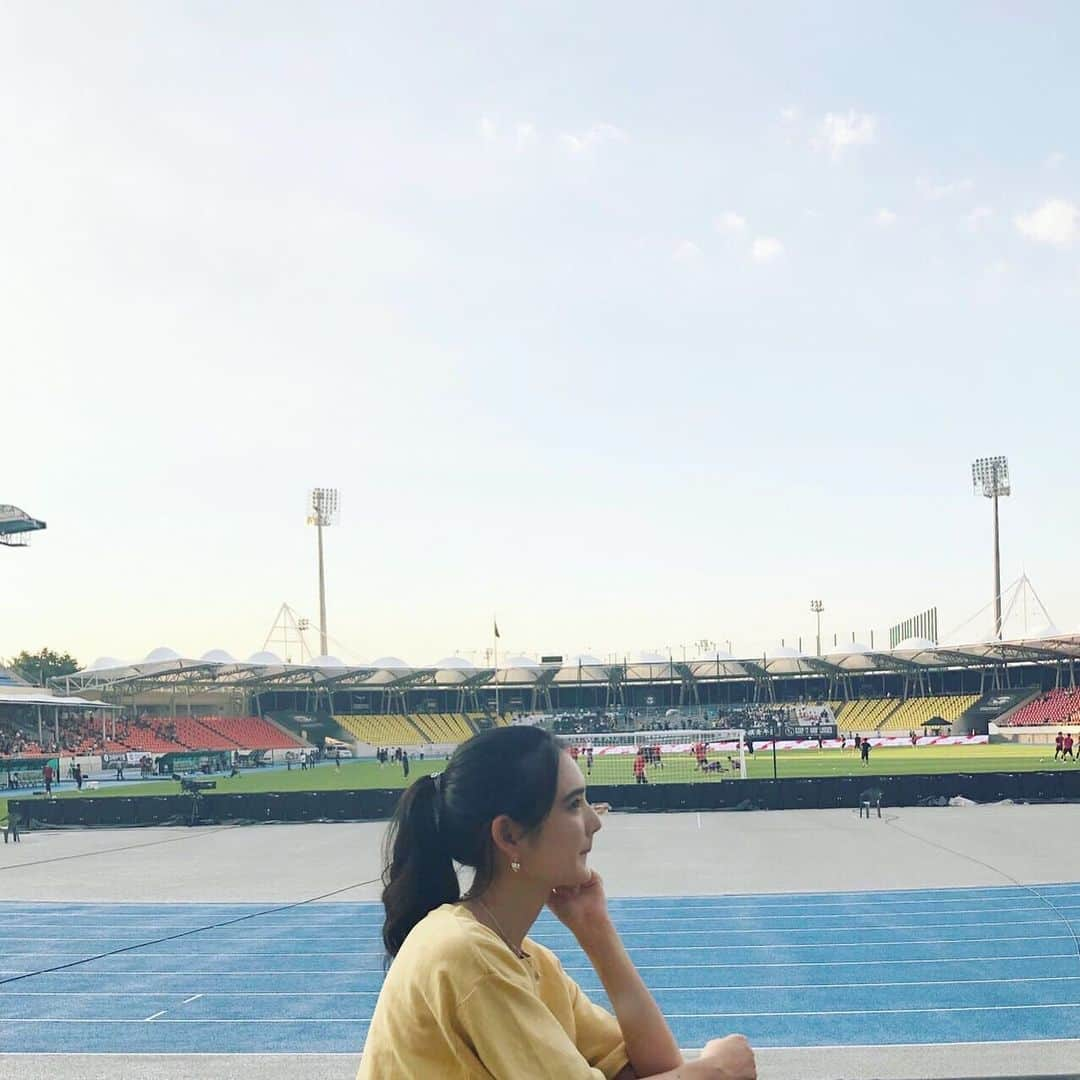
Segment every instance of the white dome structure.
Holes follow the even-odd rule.
[[[692,659],[696,662],[710,662],[714,663],[718,662],[722,663],[736,660],[736,657],[731,653],[724,650],[716,650],[702,655],[696,656]]]
[[[580,654],[571,658],[569,662],[569,666],[579,666],[583,667],[594,666],[602,666],[602,661],[596,657],[586,654]]]
[[[934,642],[922,637],[910,637],[899,642],[893,651],[923,651],[935,649],[937,647]]]
[[[181,660],[180,654],[171,648],[162,646],[154,649],[145,658],[145,662],[156,662]]]
[[[85,670],[88,671],[99,671],[123,668],[130,666],[128,662],[114,657],[104,656],[95,659]]]
[[[655,652],[643,651],[636,654],[632,657],[631,662],[637,664],[669,664],[669,657]]]
[[[472,662],[465,658],[457,656],[452,656],[443,658],[433,665],[435,668],[450,670],[475,670],[475,666]]]
[[[830,649],[825,655],[832,656],[869,653],[871,651],[869,646],[864,643],[855,641],[856,642],[844,643],[842,642]]]
[[[268,651],[261,651],[253,654],[247,659],[246,663],[264,666],[283,666],[284,662],[280,657],[273,653]]]
[[[1052,638],[1061,636],[1061,632],[1052,622],[1048,622],[1037,627],[1030,635],[1025,635],[1025,639],[1032,640]]]
[[[531,658],[521,655],[505,657],[504,664],[506,668],[515,669],[535,669],[541,666],[538,662]]]
[[[321,655],[310,660],[310,666],[321,668],[344,668],[346,666],[342,660],[332,655]]]
[[[386,656],[374,660],[370,666],[375,668],[392,669],[409,669],[410,665],[400,658],[391,656]]]
[[[764,655],[768,660],[783,659],[796,659],[804,657],[806,654],[801,652],[796,648],[780,645],[765,650]]]
[[[236,662],[234,657],[225,650],[221,649],[212,649],[203,654],[200,659],[206,662],[229,664]]]

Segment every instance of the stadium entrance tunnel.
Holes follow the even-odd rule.
[[[206,794],[124,797],[38,798],[9,800],[9,814],[16,814],[22,828],[113,827],[282,822],[378,821],[390,818],[402,793],[401,788],[268,793]],[[671,783],[651,785],[596,785],[589,787],[589,799],[623,812],[663,812],[858,808],[867,777],[845,777],[733,780],[720,783]],[[977,803],[992,803],[1010,799],[1017,802],[1080,802],[1080,769],[1076,770],[1048,772],[994,773],[874,776],[874,786],[882,791],[882,806],[891,807],[942,805],[957,797]]]

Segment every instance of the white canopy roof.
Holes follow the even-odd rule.
[[[306,664],[287,664],[273,652],[258,652],[240,663],[223,650],[210,650],[198,660],[164,656],[165,648],[153,650],[147,660],[131,663],[107,656],[99,658],[81,672],[52,680],[53,687],[92,690],[123,682],[213,681],[216,685],[266,683],[285,677],[295,686],[297,672],[308,672],[314,685],[331,678],[338,684],[360,687],[418,683],[454,685],[469,681],[528,686],[545,680],[564,685],[576,683],[606,683],[614,670],[625,683],[652,683],[682,677],[684,670],[697,679],[816,675],[974,666],[989,664],[1067,660],[1080,660],[1080,633],[1006,641],[977,642],[965,645],[936,645],[923,639],[906,640],[895,650],[873,649],[861,642],[835,648],[822,657],[810,656],[790,647],[778,647],[753,657],[731,658],[722,652],[682,661],[645,653],[625,664],[582,653],[557,665],[542,665],[527,656],[507,656],[497,669],[475,666],[462,657],[447,657],[428,667],[413,667],[398,657],[384,656],[368,664],[346,664],[335,656],[318,657]]]

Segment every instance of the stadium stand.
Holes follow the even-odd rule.
[[[903,699],[895,698],[869,698],[845,703],[835,710],[839,729],[848,732],[883,732],[919,730],[923,723],[937,717],[947,721],[954,721],[979,700],[979,695],[935,695]]]
[[[475,734],[475,730],[469,723],[465,716],[461,714],[415,714],[413,720],[429,737],[430,741],[437,743],[462,743]]]
[[[370,715],[339,715],[335,718],[341,726],[360,741],[375,746],[418,746],[432,742],[419,727],[401,714],[372,714]]]
[[[891,709],[898,704],[898,699],[872,698],[844,703],[837,713],[837,722],[839,731],[868,733],[877,729],[878,725]]]
[[[1080,722],[1080,689],[1055,689],[1023,705],[1002,723],[1002,726],[1018,727],[1056,726]]]
[[[203,727],[229,741],[230,746],[236,746],[246,750],[261,749],[267,750],[276,749],[288,750],[304,746],[303,741],[284,731],[274,724],[260,717],[206,716],[198,718]],[[210,749],[215,748],[208,746],[200,748]]]
[[[458,744],[467,740],[479,731],[496,723],[510,724],[510,713],[496,721],[482,713],[461,714],[437,713],[411,713],[407,715],[395,714],[339,715],[334,718],[348,732],[360,741],[375,746],[418,746],[426,744]]]
[[[878,727],[878,732],[915,730],[921,733],[922,723],[938,718],[947,721],[954,721],[979,700],[979,695],[943,695],[911,698],[899,704],[883,718]]]

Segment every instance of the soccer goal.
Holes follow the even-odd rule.
[[[686,783],[747,778],[745,729],[721,730],[641,731],[632,733],[560,736],[590,782],[600,784],[640,784],[662,782]]]

